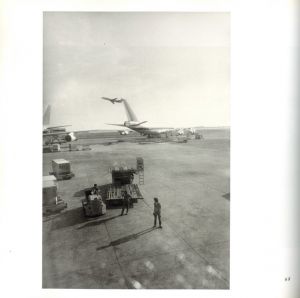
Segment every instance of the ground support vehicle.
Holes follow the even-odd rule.
[[[106,213],[106,205],[103,201],[100,195],[94,194],[90,194],[86,196],[82,201],[83,212],[86,217],[94,217],[98,216],[103,215]]]

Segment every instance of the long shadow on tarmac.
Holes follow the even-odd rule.
[[[77,208],[69,210],[65,212],[54,218],[53,224],[52,226],[52,230],[55,230],[72,226],[79,224],[84,223],[89,220],[83,215],[83,211],[82,207],[78,208]],[[77,229],[81,229],[86,228],[91,226],[95,226],[116,218],[120,216],[121,215],[117,215],[111,217],[98,220],[90,221],[83,225],[77,228]]]
[[[136,239],[142,235],[143,235],[150,232],[155,230],[155,228],[150,228],[146,229],[137,233],[126,236],[121,238],[114,241],[111,241],[110,244],[109,244],[105,246],[99,247],[96,249],[97,251],[105,249],[109,247],[113,247]]]
[[[105,218],[100,220],[96,220],[91,222],[88,222],[88,223],[77,228],[77,229],[81,229],[89,227],[98,225],[106,222],[121,216],[122,215],[115,215],[117,216],[108,217],[110,218]]]
[[[86,219],[83,214],[83,210],[81,206],[80,208],[77,208],[69,210],[63,213],[59,216],[54,219],[52,226],[52,230],[60,229],[82,223],[86,221]]]

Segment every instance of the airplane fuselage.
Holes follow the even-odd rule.
[[[148,127],[140,125],[125,123],[129,121],[124,122],[124,126],[145,136],[151,137],[152,136],[159,136],[164,133],[170,133],[175,131],[174,128],[170,128],[154,127]]]

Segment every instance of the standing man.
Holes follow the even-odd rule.
[[[161,206],[159,202],[158,203],[158,198],[154,198],[154,213],[153,211],[154,219],[154,224],[153,228],[157,227],[156,226],[157,217],[158,217],[159,223],[159,228],[162,228],[161,221]]]
[[[126,209],[126,213],[125,215],[129,214],[128,213],[129,206],[131,197],[127,192],[126,189],[123,193],[123,201],[122,210],[121,217],[124,213],[125,208]]]

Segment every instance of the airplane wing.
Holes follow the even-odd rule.
[[[106,97],[102,97],[102,99],[112,101],[112,100],[116,100],[118,98],[113,98],[113,99]]]
[[[131,126],[138,126],[142,124],[147,123],[149,121],[145,121],[135,124],[131,124]]]
[[[148,129],[153,130],[173,130],[176,128],[172,127],[151,127]]]
[[[60,128],[72,126],[73,125],[61,125],[57,126],[47,127],[47,129],[51,129]]]
[[[106,123],[106,125],[119,126],[126,127],[128,127],[123,124],[110,124]]]

